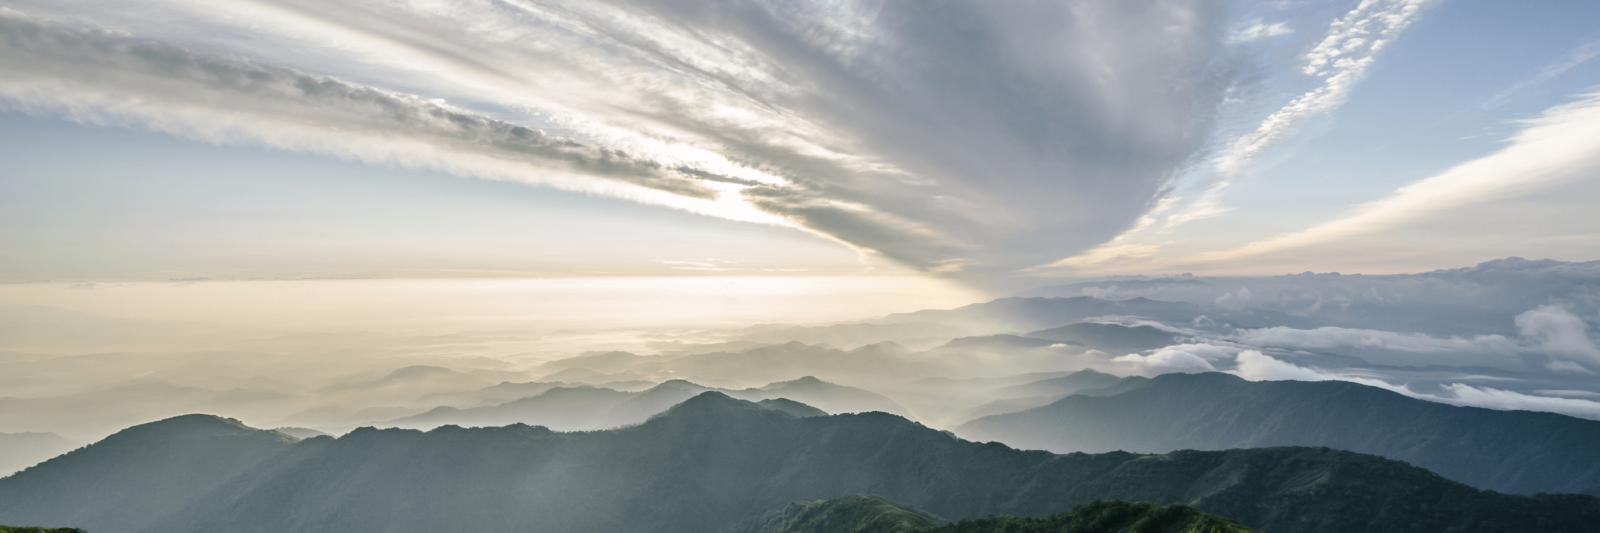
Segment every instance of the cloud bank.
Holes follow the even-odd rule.
[[[209,142],[272,147],[547,186],[677,208],[735,220],[793,225],[931,272],[1005,270],[1037,264],[1096,245],[1132,224],[1203,142],[1229,75],[1211,61],[1227,35],[1218,4],[1207,1],[1110,1],[996,5],[985,3],[634,2],[474,1],[410,5],[356,1],[200,3],[173,0],[126,11],[96,0],[39,3],[0,14],[0,103],[6,108],[94,123],[142,128]]]

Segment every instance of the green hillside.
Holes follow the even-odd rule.
[[[768,513],[731,531],[730,533],[921,533],[941,526],[944,522],[937,517],[916,511],[875,496],[856,495],[827,501],[798,502]]]
[[[1040,517],[992,516],[949,523],[879,497],[857,495],[826,501],[795,503],[735,529],[730,533],[1261,533],[1227,518],[1209,514],[1184,505],[1160,505],[1112,500],[1101,500],[1075,506],[1070,511]]]

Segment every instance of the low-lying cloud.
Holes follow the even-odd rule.
[[[1481,407],[1503,410],[1527,410],[1553,412],[1578,417],[1600,420],[1600,402],[1580,399],[1530,395],[1518,392],[1459,383],[1446,383],[1441,385],[1441,392],[1437,394],[1418,392],[1411,387],[1364,375],[1325,370],[1280,360],[1253,350],[1247,350],[1239,353],[1236,369],[1230,372],[1253,381],[1277,380],[1316,381],[1347,381],[1382,388],[1415,398],[1455,405]]]

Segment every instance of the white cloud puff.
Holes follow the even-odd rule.
[[[1367,329],[1356,329],[1336,327],[1323,327],[1312,329],[1297,329],[1285,327],[1274,327],[1241,331],[1231,336],[1230,340],[1257,346],[1288,348],[1308,350],[1324,350],[1342,347],[1389,350],[1418,353],[1447,353],[1452,352],[1514,354],[1518,351],[1518,345],[1501,335],[1484,335],[1469,339],[1459,337],[1439,338],[1420,333],[1404,333]]]
[[[1116,357],[1110,360],[1116,370],[1148,376],[1179,372],[1187,373],[1210,372],[1218,370],[1211,362],[1231,359],[1237,350],[1228,347],[1205,344],[1184,344],[1170,346],[1159,349],[1147,355],[1131,354]]]
[[[1539,350],[1553,356],[1583,363],[1600,364],[1600,348],[1588,334],[1588,324],[1580,318],[1563,308],[1555,305],[1543,305],[1519,315],[1514,320],[1522,335],[1537,342]]]
[[[1236,29],[1230,33],[1228,41],[1234,43],[1250,42],[1294,33],[1293,28],[1289,27],[1288,22],[1265,23],[1257,18],[1244,26]]]

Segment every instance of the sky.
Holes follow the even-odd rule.
[[[157,281],[184,279],[555,277],[715,275],[936,276],[971,287],[1020,289],[1057,278],[1190,272],[1218,275],[1280,274],[1304,270],[1389,273],[1456,267],[1508,256],[1590,261],[1600,254],[1600,218],[1589,213],[1600,194],[1600,7],[1590,2],[1386,1],[768,2],[186,1],[8,0],[0,4],[0,245],[4,281]]]
[[[1424,400],[1497,409],[1545,411],[1600,419],[1600,2],[1587,1],[1381,0],[0,0],[0,433],[54,431],[81,444],[134,424],[195,411],[338,433],[447,407],[470,408],[531,397],[557,385],[639,390],[680,379],[738,391],[811,377],[889,397],[920,423],[951,428],[988,408],[1025,409],[1044,397],[1007,397],[1009,386],[1088,369],[1124,376],[1223,371],[1252,380],[1352,381]],[[1049,332],[1082,323],[1156,327],[1159,345],[1081,342]]]

